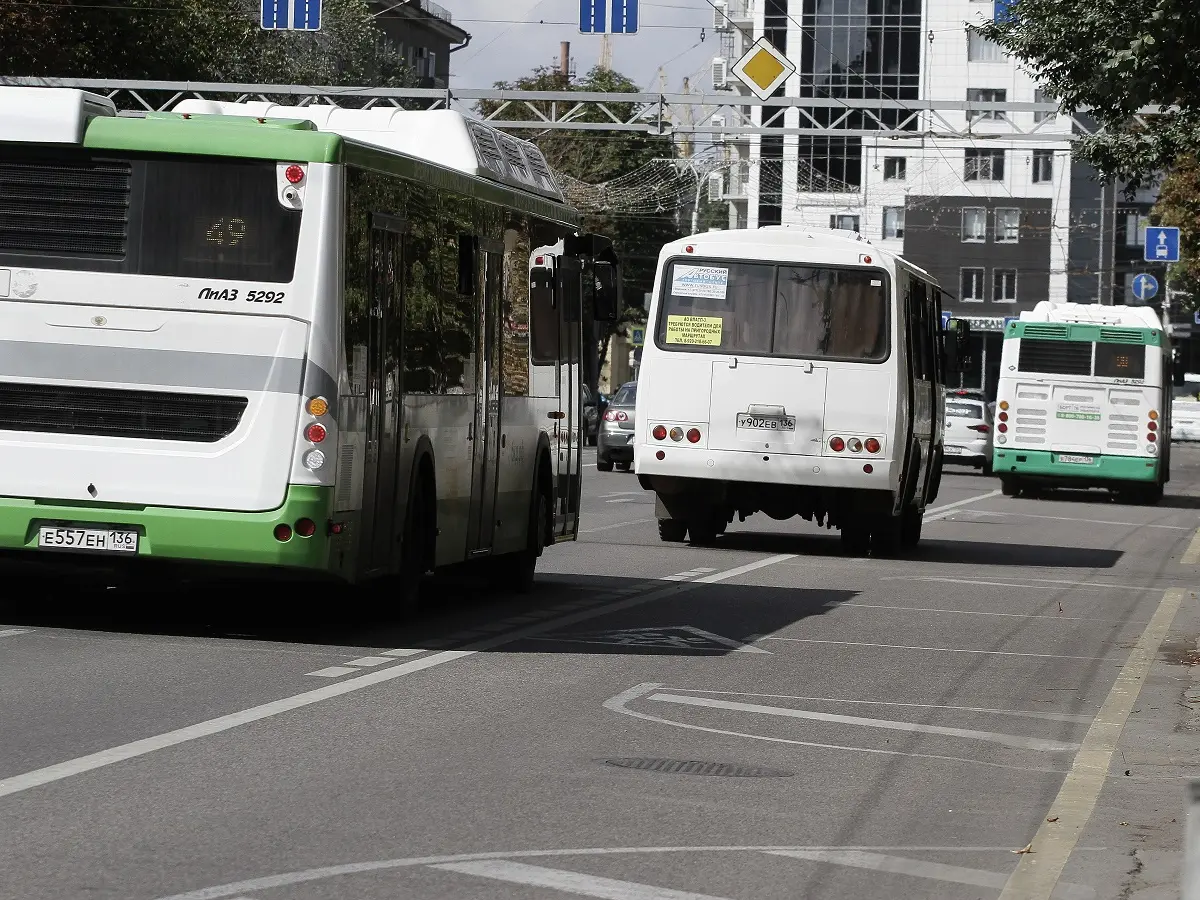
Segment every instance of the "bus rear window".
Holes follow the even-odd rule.
[[[699,260],[695,263],[672,262],[664,279],[664,295],[657,323],[657,343],[666,350],[724,352],[804,358],[828,358],[880,362],[888,356],[888,295],[885,273],[874,270],[778,265],[760,263]]]

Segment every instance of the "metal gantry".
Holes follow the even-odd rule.
[[[327,104],[368,108],[381,105],[415,105],[428,109],[456,109],[505,130],[635,132],[666,136],[698,134],[736,138],[763,134],[918,139],[1067,141],[1100,131],[1084,110],[1062,114],[1055,103],[773,97],[766,101],[732,91],[702,94],[462,89],[393,88],[3,77],[0,84],[78,88],[107,96],[122,110],[166,111],[185,98],[268,100],[296,105]],[[1028,128],[1003,113],[1045,113],[1041,120]],[[962,113],[1000,113],[1005,128],[996,129],[996,118],[968,117],[964,128]],[[1138,122],[1160,111],[1158,106],[1139,111]]]

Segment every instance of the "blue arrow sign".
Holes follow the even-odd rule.
[[[322,0],[260,0],[260,27],[267,30],[286,30],[317,31],[321,29],[322,9]]]
[[[607,0],[580,0],[579,24],[580,32],[587,34],[600,34],[606,31]]]
[[[1171,263],[1178,262],[1180,258],[1180,230],[1176,227],[1147,227],[1145,233],[1144,260],[1163,263]]]
[[[1134,277],[1132,284],[1132,289],[1135,297],[1140,301],[1144,302],[1154,297],[1158,291],[1158,284],[1157,280],[1154,276],[1143,273]]]
[[[613,34],[634,34],[638,32],[639,0],[612,0],[611,30]]]

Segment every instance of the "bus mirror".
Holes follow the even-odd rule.
[[[582,317],[582,266],[578,260],[564,256],[560,261],[560,265],[556,273],[556,294],[561,307],[562,320],[566,322],[579,322]]]
[[[604,262],[598,262],[594,264],[595,284],[594,309],[594,317],[596,321],[607,322],[616,322],[620,314],[617,277],[615,269],[611,264]]]
[[[551,310],[555,308],[555,280],[553,272],[548,268],[536,267],[530,270],[530,277],[529,286],[531,310]]]
[[[473,296],[476,291],[476,251],[478,242],[476,237],[461,233],[458,238],[458,259],[457,292],[459,296]]]

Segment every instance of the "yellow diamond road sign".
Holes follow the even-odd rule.
[[[765,100],[796,71],[796,67],[765,38],[760,38],[731,70],[760,99]]]

